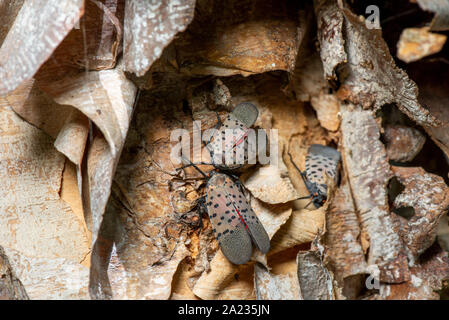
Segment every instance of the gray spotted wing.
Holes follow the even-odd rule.
[[[238,213],[233,200],[237,198],[240,191],[233,181],[225,174],[215,173],[209,180],[206,189],[206,203],[208,212],[213,229],[214,234],[218,242],[223,253],[229,261],[235,264],[243,264],[249,261],[252,254],[252,246],[251,239],[246,226],[241,220]]]
[[[249,232],[253,241],[258,248],[262,253],[267,253],[270,248],[270,240],[268,235],[264,227],[252,209],[249,203],[242,192],[239,192],[239,196],[236,198],[234,203],[239,214],[246,225]]]
[[[219,184],[217,186],[213,186],[215,190],[220,190],[221,198],[225,197],[226,201],[224,204],[225,211],[224,218],[225,216],[224,222],[226,222],[230,225],[225,225],[226,229],[235,227],[237,225],[243,225],[255,244],[262,253],[268,253],[270,246],[270,239],[265,229],[252,209],[244,194],[236,184],[227,176],[223,174],[215,174],[212,178],[219,177],[221,178],[211,181],[215,184]],[[220,232],[224,233],[228,231],[220,229]],[[217,208],[224,207],[222,206],[218,206]],[[224,220],[221,217],[220,220]]]
[[[233,109],[232,114],[236,119],[242,122],[245,126],[249,128],[250,127],[256,122],[259,113],[257,107],[253,104],[249,102],[244,102],[239,104]]]
[[[246,162],[247,156],[247,148],[246,137],[248,133],[248,127],[243,122],[239,120],[231,113],[226,118],[221,127],[217,131],[213,137],[212,141],[207,146],[211,154],[213,163],[219,167],[230,169],[241,167]],[[225,152],[229,151],[229,156],[233,157],[229,160],[225,158]]]
[[[314,144],[309,147],[307,156],[306,157],[306,176],[307,180],[320,186],[324,186],[326,182],[324,174],[326,173],[329,176],[336,182],[338,181],[338,166],[341,159],[340,153],[334,148],[317,144]]]

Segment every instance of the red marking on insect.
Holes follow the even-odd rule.
[[[268,235],[262,224],[258,219],[247,200],[243,191],[238,184],[228,175],[214,172],[208,180],[206,187],[207,210],[213,229],[214,234],[224,255],[232,262],[236,264],[242,264],[248,262],[252,256],[253,242],[263,254],[269,251],[270,245],[270,240]]]
[[[243,142],[244,140],[248,135],[248,131],[246,131],[242,137],[237,141],[233,147],[235,148],[237,146]]]
[[[244,225],[247,231],[249,232],[249,229],[247,225],[241,215],[239,211],[235,205],[234,203],[233,205],[234,207],[237,212],[238,215],[240,219]]]

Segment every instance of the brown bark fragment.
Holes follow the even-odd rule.
[[[446,1],[442,0],[416,0],[421,8],[424,10],[433,12],[435,14],[434,18],[431,23],[430,28],[431,31],[444,31],[449,30],[449,5]]]
[[[399,162],[407,162],[412,161],[415,157],[421,150],[424,145],[426,138],[420,131],[414,128],[401,125],[387,125],[384,130],[384,136],[388,158],[391,160]]]
[[[444,287],[447,287],[449,276],[449,260],[447,252],[441,249],[438,245],[433,245],[422,257],[417,265],[410,267],[411,279],[406,282],[398,284],[381,284],[379,299],[396,300],[439,300],[441,296],[437,293]]]
[[[81,166],[89,131],[89,120],[86,116],[76,109],[73,109],[67,119],[63,127],[62,127],[54,144],[56,149],[67,157],[71,161],[78,166]]]
[[[312,97],[311,101],[312,107],[316,110],[318,119],[322,127],[330,131],[337,131],[340,125],[341,120],[339,116],[340,110],[340,102],[335,95],[331,94],[326,94],[322,92],[318,96]]]
[[[289,89],[293,91],[297,100],[302,101],[310,101],[312,98],[317,96],[324,91],[327,91],[328,85],[323,76],[323,65],[320,59],[318,52],[314,51],[309,54],[301,53],[304,55],[296,64],[295,68],[290,77]]]
[[[205,75],[212,74],[220,76],[228,76],[236,74],[248,75],[276,70],[293,71],[300,36],[298,32],[299,29],[295,21],[284,21],[280,20],[266,21],[261,20],[242,23],[232,28],[227,28],[211,35],[206,39],[194,45],[196,51],[192,52],[182,47],[177,48],[182,72],[193,75]],[[190,66],[186,63],[194,59],[195,63]]]
[[[326,246],[330,264],[333,266],[335,276],[337,280],[342,282],[346,278],[355,275],[367,273],[367,266],[361,243],[359,239],[361,231],[358,218],[353,205],[352,196],[348,184],[344,183],[336,192],[329,207],[329,211],[326,216],[326,226],[327,230],[326,237]]]
[[[401,111],[418,123],[433,126],[439,125],[439,121],[430,114],[428,110],[422,107],[417,100],[418,90],[415,83],[408,78],[407,74],[396,66],[387,46],[384,40],[382,39],[380,30],[374,29],[370,30],[352,13],[348,9],[343,9],[346,23],[345,26],[345,36],[346,42],[345,49],[348,55],[348,63],[346,66],[347,75],[340,79],[343,82],[342,89],[348,91],[345,98],[356,104],[360,104],[365,108],[371,108],[375,111],[385,104],[396,103]]]
[[[48,95],[39,88],[34,80],[24,81],[16,90],[9,93],[5,98],[9,103],[14,111],[21,117],[38,128],[42,130],[53,138],[55,139],[72,111],[72,107],[58,104]]]
[[[277,1],[243,0],[223,2],[214,0],[202,1],[197,1],[195,18],[187,30],[175,44],[177,55],[177,64],[182,72],[189,75],[205,75],[228,76],[238,74],[246,76],[257,73],[278,70],[289,71],[293,70],[298,49],[304,35],[303,21],[298,18],[299,5],[295,3],[281,3]]]
[[[328,4],[331,8],[322,11],[323,18],[330,17],[340,10],[344,17],[343,32],[343,39],[339,37],[341,26],[340,24],[333,25],[333,29],[327,24],[322,24],[322,20],[318,22],[319,27],[324,28],[325,33],[322,29],[320,40],[322,57],[334,56],[334,51],[327,53],[322,49],[338,47],[341,53],[343,49],[347,56],[347,63],[343,64],[338,76],[341,83],[337,96],[342,100],[347,100],[355,104],[361,105],[366,109],[377,110],[385,104],[396,103],[401,111],[420,124],[426,124],[432,126],[438,125],[439,121],[432,116],[429,112],[419,104],[417,98],[418,90],[414,82],[410,80],[405,72],[396,66],[387,46],[381,35],[381,31],[375,29],[369,30],[361,20],[349,10],[343,8],[337,9],[337,3]],[[332,59],[323,60],[324,70],[332,71],[343,59],[343,54],[336,62]]]
[[[429,32],[427,27],[422,28],[408,28],[403,30],[397,45],[398,49],[397,54],[398,58],[408,63],[418,60],[422,58],[439,52],[445,44],[447,36]]]
[[[412,207],[416,213],[407,221],[402,221],[401,225],[400,234],[404,244],[408,247],[409,253],[409,258],[412,263],[426,250],[435,242],[438,225],[441,217],[447,212],[449,205],[449,189],[442,178],[433,174],[429,174],[420,168],[400,167],[392,167],[394,173],[399,180],[406,188],[395,198],[394,205],[395,208],[406,207]]]
[[[125,0],[89,0],[85,2],[85,13],[78,23],[76,27],[68,34],[57,48],[50,59],[44,64],[39,72],[48,74],[54,78],[61,78],[67,76],[68,72],[75,73],[79,70],[100,70],[111,69],[115,67],[118,55],[122,49],[123,20],[124,14]]]
[[[0,27],[0,45],[2,44],[14,22],[25,0],[9,1],[11,0],[0,0],[0,20],[2,21],[2,25]]]

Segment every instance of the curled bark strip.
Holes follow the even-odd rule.
[[[231,263],[223,254],[220,249],[211,261],[210,266],[211,270],[218,270],[215,272],[204,272],[195,284],[192,291],[194,292],[194,294],[202,299],[215,299],[219,295],[221,291],[231,280],[235,273],[237,273],[244,266],[242,265],[238,266]]]
[[[9,103],[12,109],[21,117],[31,124],[42,130],[53,138],[56,138],[61,129],[70,115],[73,109],[71,106],[61,105],[55,102],[51,97],[41,90],[38,87],[34,79],[25,81],[21,84],[13,91],[8,94],[5,98]]]
[[[83,13],[84,7],[84,0],[73,0],[65,1],[51,0],[49,1],[25,1],[0,49],[0,77],[2,81],[0,84],[0,96],[8,92],[13,90],[25,80],[30,79],[36,72],[39,68],[50,56],[55,49],[74,26]]]
[[[379,128],[370,111],[364,111],[359,108],[352,108],[345,104],[342,108],[342,156],[356,210],[361,222],[362,233],[369,238],[369,248],[368,265],[377,264],[381,272],[380,277],[381,281],[397,283],[409,279],[409,274],[406,257],[403,251],[403,245],[399,236],[396,231],[395,221],[389,211],[386,187],[392,175],[384,147],[380,140]]]
[[[279,229],[289,218],[292,212],[291,206],[289,204],[279,205],[271,205],[263,202],[253,197],[251,199],[251,206],[254,211],[263,225],[268,234],[271,239],[274,235]]]
[[[182,1],[176,0],[131,0],[126,2],[125,13],[124,40],[124,55],[126,71],[135,73],[138,76],[143,76],[157,58],[161,56],[163,50],[171,41],[177,33],[183,31],[191,21],[193,17],[195,5],[195,0]]]
[[[403,207],[412,207],[416,213],[407,221],[403,221],[400,231],[400,234],[404,243],[408,248],[409,258],[412,263],[417,261],[418,257],[435,242],[438,224],[442,216],[447,212],[449,205],[449,189],[442,178],[433,174],[429,174],[420,168],[398,167],[392,167],[394,173],[399,180],[406,188],[397,196],[394,202],[394,207],[398,208]]]
[[[314,6],[318,27],[318,38],[321,46],[320,53],[321,59],[323,63],[324,73],[324,77],[329,80],[336,80],[337,78],[335,70],[340,64],[347,62],[347,55],[344,47],[345,41],[343,37],[343,26],[344,18],[341,11],[333,0],[314,0]]]
[[[79,167],[82,161],[86,144],[89,131],[89,121],[86,116],[76,109],[73,109],[66,122],[59,133],[57,138],[54,144],[56,149],[66,156],[72,162]]]
[[[273,237],[272,242],[271,253],[276,253],[303,243],[309,243],[315,239],[319,231],[323,229],[325,222],[325,208],[321,207],[320,209],[310,211],[306,209],[294,211],[286,222]]]
[[[78,109],[83,113],[99,127],[110,146],[111,154],[115,156],[119,153],[126,137],[133,104],[136,93],[136,89],[132,82],[127,79],[119,66],[115,69],[111,70],[93,71],[65,77],[61,79],[52,79],[47,70],[38,74],[38,84],[44,91],[52,96],[57,103],[64,105],[70,105]]]

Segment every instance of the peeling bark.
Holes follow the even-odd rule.
[[[53,0],[44,2],[34,1],[25,1],[0,48],[1,65],[0,72],[0,78],[3,79],[0,85],[0,95],[3,95],[17,88],[23,81],[31,78],[42,64],[47,60],[58,45],[74,26],[82,15],[84,10],[84,1],[80,0],[58,1]],[[37,25],[44,30],[40,32],[33,32]]]
[[[163,49],[167,46],[177,33],[183,31],[192,20],[195,6],[195,0],[182,1],[176,0],[166,0],[162,1],[146,0],[142,1],[136,0],[131,0],[126,2],[124,34],[124,55],[126,71],[135,73],[138,76],[143,76],[155,60],[161,56]]]
[[[0,247],[0,300],[28,300],[29,298],[21,281],[17,278],[12,269],[8,258],[5,253],[3,248]]]
[[[449,207],[449,189],[441,177],[427,173],[422,168],[411,168],[393,167],[393,172],[405,188],[394,200],[394,208],[407,207],[412,207],[414,210],[414,215],[407,221],[402,221],[401,225],[400,234],[404,243],[408,248],[410,263],[414,263],[422,253],[430,247],[435,242],[437,229],[441,217],[446,214]]]
[[[342,110],[342,156],[356,210],[359,217],[362,229],[362,237],[366,238],[369,244],[368,264],[377,264],[381,270],[380,280],[387,282],[401,282],[409,279],[409,274],[406,257],[403,251],[403,246],[400,238],[396,231],[395,220],[389,211],[386,188],[388,182],[392,175],[387,159],[385,148],[379,140],[380,135],[378,126],[370,112],[346,106]]]
[[[445,29],[447,17],[443,4],[437,0],[418,0],[418,4],[403,4],[416,10],[403,12],[401,5],[378,4],[391,18],[381,20],[382,30],[371,30],[363,17],[365,6],[357,2],[318,0],[306,2],[262,0],[163,0],[91,0],[60,3],[53,1],[0,1],[0,79],[0,132],[0,173],[3,183],[0,187],[0,298],[68,299],[437,299],[448,291],[449,270],[448,254],[439,247],[447,233],[448,186],[449,150],[447,99],[447,52],[445,35],[434,32]],[[247,165],[228,173],[241,180],[248,200],[271,240],[269,253],[263,254],[256,249],[246,265],[232,265],[221,252],[202,203],[207,179],[192,167],[181,169],[182,164],[172,162],[171,154],[178,141],[172,141],[173,130],[182,129],[191,137],[213,127],[241,102],[254,103],[260,115],[253,127],[278,131],[277,165]],[[336,147],[341,153],[340,182],[328,184],[328,199],[321,208],[310,207],[310,194],[297,168],[303,171],[308,148],[312,143]],[[210,154],[201,143],[181,141],[194,154],[193,162],[210,162]],[[396,65],[392,55],[403,30],[397,57],[414,63]],[[224,171],[202,163],[199,167],[207,176],[213,170]],[[422,27],[431,17],[418,8],[436,13],[432,25]],[[201,120],[201,129],[192,123]]]

